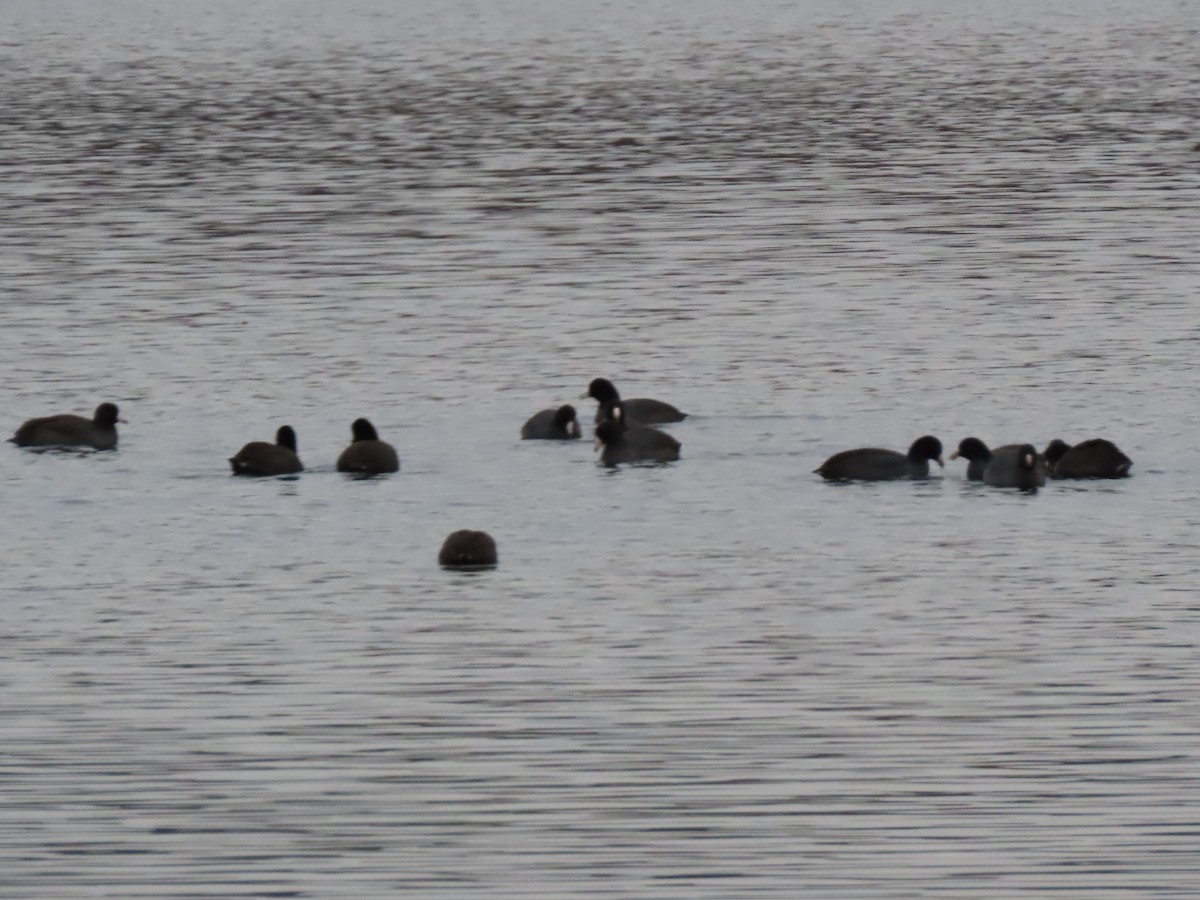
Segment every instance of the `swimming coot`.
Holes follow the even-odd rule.
[[[993,454],[979,438],[969,437],[962,440],[956,450],[950,454],[949,459],[954,460],[960,458],[968,459],[968,465],[966,475],[967,479],[973,481],[982,481],[984,470]]]
[[[678,460],[681,446],[680,442],[664,432],[637,422],[629,421],[622,402],[610,402],[602,405],[606,417],[596,426],[595,433],[596,448],[601,451],[600,461],[607,466],[614,466],[621,463],[645,461],[666,462]]]
[[[874,448],[861,448],[839,452],[833,455],[814,471],[829,480],[860,480],[869,481],[927,477],[929,473],[929,461],[934,460],[942,467],[942,445],[936,437],[926,435],[916,440],[905,455],[893,450]]]
[[[1025,490],[1032,490],[1046,483],[1046,469],[1044,460],[1032,444],[1002,446],[993,451],[984,471],[982,479],[988,485],[999,487],[1013,487]]]
[[[234,475],[275,476],[296,473],[302,471],[303,467],[297,455],[297,445],[295,432],[290,426],[284,425],[278,429],[275,444],[259,441],[247,443],[229,461]]]
[[[1064,479],[1111,478],[1128,477],[1133,462],[1109,440],[1096,438],[1084,441],[1072,447],[1059,439],[1051,441],[1044,454],[1052,477]]]
[[[668,424],[682,421],[688,416],[667,402],[646,398],[635,398],[623,401],[624,411],[630,421],[648,425]],[[596,378],[590,384],[587,392],[581,395],[581,400],[590,397],[597,400],[599,404],[595,421],[599,422],[606,405],[615,402],[622,402],[616,388],[608,379]]]
[[[400,463],[396,451],[390,444],[379,439],[374,426],[364,418],[358,418],[352,424],[353,442],[342,452],[337,461],[336,467],[339,472],[369,475],[398,472]]]
[[[571,440],[580,438],[580,431],[575,408],[568,404],[555,409],[546,409],[534,414],[521,428],[521,439],[556,440]]]
[[[950,455],[950,459],[964,458],[968,460],[967,479],[974,481],[985,481],[985,471],[994,457],[1003,454],[1005,461],[997,466],[993,478],[1003,477],[999,473],[1010,463],[1016,464],[1017,452],[1025,445],[1013,444],[1006,445],[991,451],[979,438],[969,437],[961,441],[957,450]],[[1046,472],[1046,462],[1043,456],[1035,453],[1035,478],[1040,478],[1039,485],[1044,484]]]
[[[452,533],[445,540],[440,550],[438,560],[440,565],[447,568],[464,569],[490,568],[496,566],[498,561],[497,550],[494,539],[486,532],[471,530],[460,530]]]
[[[44,446],[85,446],[100,450],[111,450],[116,448],[118,439],[115,424],[126,420],[120,418],[118,408],[115,404],[106,402],[97,406],[92,419],[72,414],[61,414],[31,419],[20,426],[10,441],[21,447]]]

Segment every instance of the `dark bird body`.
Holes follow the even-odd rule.
[[[353,441],[339,456],[336,467],[339,472],[367,475],[393,473],[399,470],[399,459],[395,449],[388,443],[379,439],[374,427],[367,419],[361,418],[354,421],[352,428]]]
[[[967,480],[982,481],[995,485],[997,480],[1009,480],[1015,483],[998,486],[1015,486],[1022,487],[1039,486],[1045,483],[1046,473],[1046,461],[1042,455],[1035,452],[1032,476],[1026,476],[1019,473],[1012,467],[1017,465],[1020,449],[1030,445],[1008,444],[991,451],[979,438],[969,437],[961,441],[957,450],[951,454],[950,459],[964,458],[968,460]],[[996,463],[988,480],[987,471],[995,459]],[[1037,484],[1025,484],[1031,478]]]
[[[83,446],[101,450],[115,450],[118,441],[116,427],[117,421],[124,422],[120,417],[118,407],[111,403],[102,403],[96,409],[92,419],[72,414],[63,414],[31,419],[20,426],[10,441],[21,447]]]
[[[969,437],[962,440],[956,450],[950,454],[949,460],[963,458],[968,461],[966,476],[967,480],[976,481],[982,481],[984,471],[993,453],[979,438]]]
[[[459,530],[449,535],[444,542],[439,553],[439,565],[448,568],[479,568],[496,566],[498,561],[497,548],[494,540],[487,532],[471,530]]]
[[[597,447],[601,452],[600,461],[607,466],[633,462],[666,462],[679,460],[681,443],[664,432],[637,422],[628,421],[622,401],[603,403],[604,417],[596,427],[595,432]]]
[[[304,469],[297,455],[297,445],[295,432],[290,426],[284,425],[278,429],[275,443],[256,441],[245,444],[229,461],[234,475],[253,476],[276,476],[297,473]]]
[[[839,452],[825,461],[815,472],[828,480],[860,480],[869,481],[927,477],[929,473],[929,461],[933,460],[942,466],[942,446],[936,437],[924,436],[913,443],[906,455],[892,450],[877,448],[861,448]]]
[[[688,416],[669,403],[649,398],[636,398],[622,401],[616,387],[605,378],[596,378],[590,384],[588,390],[580,399],[590,397],[597,400],[599,404],[595,419],[598,424],[602,420],[606,409],[614,403],[622,403],[628,421],[648,425],[670,424],[683,421]]]
[[[1045,484],[1046,478],[1045,462],[1032,444],[1005,445],[994,450],[984,470],[982,479],[986,484],[997,487],[1010,487],[1025,490],[1032,490]]]
[[[521,439],[556,440],[574,440],[581,436],[575,408],[569,404],[555,409],[546,409],[534,414],[521,428]]]
[[[1104,439],[1090,439],[1071,447],[1061,440],[1055,439],[1046,447],[1045,456],[1051,477],[1062,479],[1113,478],[1128,477],[1133,462],[1111,442]]]

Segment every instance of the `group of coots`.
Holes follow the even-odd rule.
[[[21,447],[88,447],[98,450],[114,450],[117,444],[116,422],[126,422],[119,415],[118,407],[112,403],[102,403],[96,409],[92,419],[70,414],[62,414],[30,419],[19,427],[10,441]],[[256,476],[276,476],[298,473],[304,469],[298,457],[295,431],[286,425],[278,429],[275,444],[257,441],[246,444],[229,461],[234,474]],[[375,429],[368,420],[361,418],[352,423],[352,442],[337,459],[337,471],[369,476],[399,471],[399,457],[391,445],[379,439]]]
[[[1093,439],[1071,446],[1056,438],[1040,454],[1032,444],[1010,444],[990,450],[980,439],[965,438],[950,458],[968,460],[967,478],[995,486],[1031,490],[1043,485],[1048,478],[1116,478],[1128,476],[1132,461],[1107,439]],[[605,378],[596,378],[581,397],[597,400],[594,435],[602,464],[610,466],[634,462],[671,462],[679,459],[681,442],[653,426],[683,421],[687,415],[664,401],[644,398],[622,400],[615,386]],[[814,471],[830,481],[873,481],[928,477],[931,460],[943,466],[941,441],[928,434],[916,440],[906,453],[877,448],[860,448],[836,453]],[[20,426],[10,441],[21,447],[67,446],[111,450],[117,447],[116,423],[124,422],[115,403],[100,403],[91,419],[67,413],[31,419]],[[294,429],[286,424],[278,429],[275,443],[256,441],[247,444],[228,460],[235,475],[278,476],[302,472]],[[351,424],[352,441],[338,457],[336,468],[341,472],[364,476],[397,472],[400,464],[396,449],[380,438],[371,422],[360,417]],[[449,535],[438,557],[442,565],[459,568],[495,566],[496,544],[485,532],[463,530]],[[568,405],[535,413],[521,428],[522,439],[573,440],[582,436],[574,408]]]
[[[965,458],[968,462],[967,479],[994,486],[1032,490],[1045,484],[1047,477],[1063,479],[1117,478],[1128,476],[1133,462],[1110,441],[1096,437],[1072,446],[1059,439],[1052,440],[1042,454],[1031,444],[1009,444],[990,450],[979,438],[969,437],[962,440],[950,459]],[[828,480],[845,481],[869,481],[928,477],[930,460],[943,467],[941,442],[935,437],[927,435],[915,440],[906,454],[880,448],[862,448],[839,452],[824,462],[815,472]]]
[[[21,447],[88,447],[98,450],[114,450],[117,445],[116,422],[124,422],[115,403],[101,403],[91,419],[71,414],[62,414],[32,419],[20,426],[10,441]],[[260,476],[292,475],[304,469],[297,453],[296,433],[291,426],[285,425],[278,429],[275,443],[256,441],[247,444],[228,460],[235,475]],[[380,439],[373,425],[361,417],[351,424],[352,441],[339,456],[336,465],[337,471],[363,476],[391,473],[399,470],[398,454],[392,445]],[[447,537],[439,553],[439,563],[447,568],[470,569],[495,567],[499,558],[493,537],[481,531],[459,530]]]
[[[684,420],[685,414],[661,401],[642,399],[623,401],[610,381],[598,377],[583,396],[598,400],[595,435],[604,465],[641,461],[669,462],[679,458],[680,443],[652,425]],[[115,404],[106,402],[99,405],[91,419],[69,413],[31,419],[20,426],[10,441],[21,447],[85,447],[97,450],[116,450],[118,439],[116,424],[123,421]],[[304,467],[298,455],[296,433],[290,425],[279,427],[274,443],[255,441],[245,444],[229,461],[233,474],[248,476],[280,476],[298,474]],[[400,464],[395,447],[380,439],[373,425],[363,417],[351,423],[352,441],[337,458],[337,471],[366,477],[399,471]],[[439,564],[451,568],[477,568],[497,565],[496,541],[483,531],[459,530],[447,537],[439,553]],[[574,408],[569,405],[535,414],[521,429],[522,439],[571,440],[581,436]]]
[[[602,464],[609,466],[634,462],[671,462],[679,459],[681,445],[679,441],[653,426],[683,421],[687,415],[668,403],[650,398],[622,399],[614,385],[608,379],[598,378],[592,381],[581,399],[590,397],[598,402],[594,435]],[[555,409],[547,409],[534,414],[521,428],[521,438],[526,439],[569,440],[580,438],[581,433],[574,408],[568,404]]]
[[[228,460],[235,475],[261,476],[276,476],[298,473],[304,469],[298,457],[295,431],[286,425],[278,429],[275,444],[259,441],[249,442]],[[351,423],[352,443],[339,455],[336,465],[337,471],[360,475],[374,475],[392,473],[399,470],[399,457],[393,446],[379,439],[374,426],[366,419],[360,418]]]

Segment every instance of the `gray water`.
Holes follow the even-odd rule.
[[[128,420],[115,454],[1,452],[0,895],[7,897],[832,897],[1195,896],[1200,890],[1200,696],[1197,442],[1200,240],[1200,10],[1194,2],[954,3],[617,2],[160,4],[55,1],[0,6],[0,340],[5,425],[115,400]],[[922,433],[1000,443],[1109,436],[1135,460],[1131,480],[1051,484],[1034,496],[968,484],[957,461],[926,483],[829,486],[811,472],[831,452],[865,444],[902,448]],[[678,464],[603,470],[589,445],[519,442],[518,427],[535,410],[573,400],[596,375],[687,409]],[[307,472],[292,480],[230,478],[225,457],[287,422],[296,427]],[[332,469],[358,415],[370,417],[403,458],[398,476],[351,482]],[[487,528],[499,541],[500,568],[471,576],[437,569],[440,540],[457,527]]]

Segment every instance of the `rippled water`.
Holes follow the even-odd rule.
[[[1196,896],[1200,790],[1196,290],[1200,280],[1200,25],[1193,2],[1021,4],[743,3],[189,4],[77,1],[0,8],[0,325],[6,425],[116,400],[129,420],[115,454],[0,453],[2,559],[0,896],[838,897]],[[1110,436],[1136,461],[1129,481],[1049,485],[1034,497],[965,483],[962,462],[928,483],[832,487],[810,473],[830,452],[866,443],[902,448],[922,432],[998,443]],[[596,374],[690,410],[679,464],[601,470],[587,441],[559,447],[516,440],[529,413],[575,398]],[[308,469],[298,480],[234,480],[224,458],[288,421]],[[361,414],[401,451],[402,473],[379,481],[344,481],[332,463]],[[500,543],[499,569],[467,576],[435,567],[441,537],[459,527],[486,527]]]

